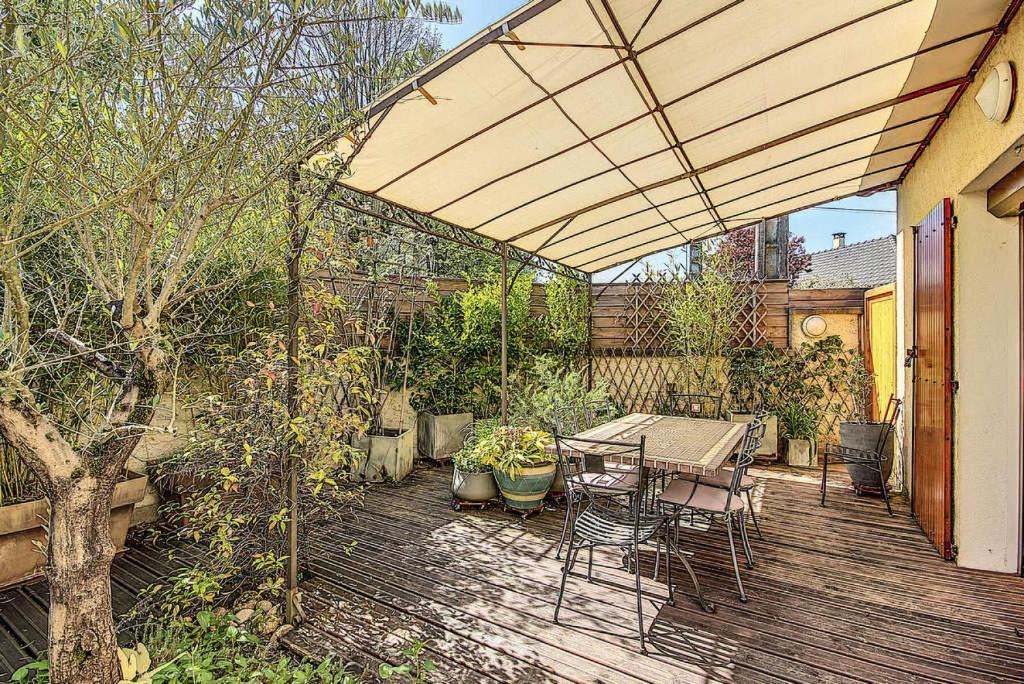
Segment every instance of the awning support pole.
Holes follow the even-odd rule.
[[[588,313],[587,328],[587,385],[588,391],[593,391],[593,362],[594,358],[593,349],[593,312],[595,301],[593,287],[593,275],[588,273],[587,278]]]
[[[507,313],[508,291],[508,247],[506,242],[502,242],[500,247],[501,265],[501,411],[500,415],[501,425],[508,425],[508,352]]]
[[[301,258],[305,237],[299,223],[299,201],[297,193],[298,169],[289,172],[287,190],[289,241],[289,254],[287,266],[287,312],[288,328],[287,351],[287,411],[289,422],[298,415],[299,329],[301,286]],[[287,526],[288,550],[286,607],[286,619],[289,624],[296,625],[300,615],[300,609],[298,605],[298,519],[299,515],[298,496],[298,457],[288,446],[284,455],[287,460],[289,513]],[[293,448],[301,449],[300,445],[296,443]]]

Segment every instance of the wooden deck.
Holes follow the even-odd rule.
[[[47,616],[49,600],[47,583],[42,580],[0,592],[0,681],[6,681],[9,675],[20,666],[40,659],[45,652],[48,626]],[[116,557],[112,570],[112,599],[115,615],[120,616],[135,606],[140,591],[176,570],[180,566],[168,560],[166,554],[147,546],[132,545]]]
[[[766,540],[752,540],[758,566],[743,573],[750,600],[745,606],[736,598],[722,529],[686,535],[696,568],[718,611],[707,615],[692,600],[692,587],[684,576],[677,578],[677,607],[664,606],[665,584],[651,581],[653,552],[645,557],[646,625],[652,647],[650,657],[639,655],[633,595],[571,579],[559,626],[551,621],[561,567],[554,557],[562,516],[547,511],[524,522],[499,510],[455,512],[448,508],[448,469],[418,470],[401,485],[371,489],[363,508],[305,540],[313,575],[303,583],[307,623],[288,638],[291,646],[310,655],[333,655],[375,668],[378,661],[399,662],[401,650],[413,639],[428,639],[427,657],[437,664],[442,682],[561,682],[842,681],[969,681],[1024,680],[1024,640],[1016,630],[1024,625],[1024,579],[964,570],[940,560],[899,501],[896,518],[888,518],[880,501],[855,497],[847,488],[836,489],[825,509],[818,507],[816,483],[772,472],[765,481],[760,506]],[[620,570],[598,567],[598,577],[624,582],[628,579]],[[616,565],[612,555],[599,555],[600,565]]]

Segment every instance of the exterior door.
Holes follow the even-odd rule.
[[[887,408],[890,397],[896,394],[896,309],[894,285],[886,285],[865,292],[865,358],[867,366],[873,377],[871,412],[871,419],[880,420]]]
[[[951,199],[946,199],[931,211],[915,232],[914,268],[914,295],[913,450],[913,511],[921,527],[944,558],[952,558],[952,207]]]

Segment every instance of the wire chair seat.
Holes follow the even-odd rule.
[[[599,546],[628,547],[634,545],[634,526],[636,522],[631,515],[616,514],[604,508],[592,507],[580,514],[576,519],[574,525],[574,534],[584,542],[584,546]],[[668,521],[666,516],[641,517],[636,527],[637,542],[643,544],[656,536]]]

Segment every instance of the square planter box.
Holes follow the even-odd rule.
[[[437,415],[426,412],[418,412],[417,417],[417,442],[418,452],[421,457],[437,461],[445,461],[450,459],[452,454],[461,449],[466,437],[466,429],[473,421],[473,413],[465,413]]]
[[[778,420],[775,415],[769,415],[766,421],[766,429],[764,438],[759,449],[757,450],[756,455],[767,460],[777,460],[779,452]],[[729,412],[729,418],[732,422],[743,423],[750,423],[753,419],[753,414],[749,413]]]
[[[385,428],[380,435],[369,435],[359,438],[354,438],[352,444],[361,454],[353,464],[353,474],[357,479],[369,482],[400,481],[412,471],[416,447],[414,430],[410,428],[402,430]]]
[[[5,559],[0,565],[0,589],[41,576],[47,560],[45,554],[39,547],[45,549],[46,533],[44,526],[49,524],[48,513],[48,503],[44,498],[17,504],[0,507],[0,558]],[[148,478],[143,474],[129,473],[128,478],[115,486],[111,504],[110,520],[112,540],[119,551],[123,550],[134,507],[145,495]]]
[[[787,438],[786,460],[788,465],[798,467],[815,467],[819,464],[814,441],[809,440]]]

